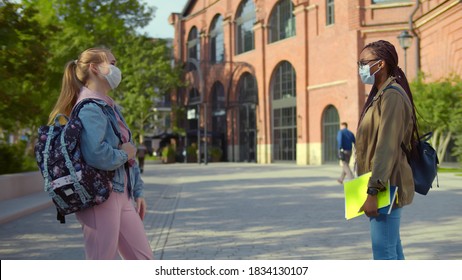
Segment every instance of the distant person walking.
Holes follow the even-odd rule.
[[[337,135],[338,151],[339,158],[342,163],[342,171],[340,177],[337,181],[342,185],[346,176],[348,180],[349,179],[353,179],[354,176],[352,171],[349,166],[352,153],[353,146],[355,143],[355,137],[353,133],[349,129],[348,131],[348,126],[346,122],[341,123],[341,129],[339,130]]]
[[[136,156],[137,154],[139,169],[140,167],[140,173],[143,173],[144,169],[145,158],[147,151],[147,147],[143,144],[145,143],[141,142],[137,149]]]

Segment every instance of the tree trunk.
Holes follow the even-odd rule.
[[[439,161],[442,162],[446,153],[447,148],[449,143],[452,136],[452,132],[450,132],[450,131],[446,133],[440,129],[436,129],[431,140],[431,144],[435,149],[436,150]]]

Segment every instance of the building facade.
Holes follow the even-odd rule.
[[[172,14],[169,20],[176,30],[173,43],[175,62],[184,66],[186,87],[175,91],[172,95],[172,102],[180,113],[174,116],[174,121],[186,131],[184,146],[199,142],[202,149],[217,147],[223,150],[223,160],[268,163],[286,161],[304,165],[311,164],[315,165],[337,161],[336,135],[340,122],[347,122],[354,133],[360,112],[371,86],[363,85],[358,75],[357,61],[362,48],[369,42],[384,39],[394,44],[399,55],[399,66],[406,71],[409,79],[414,78],[420,69],[435,80],[452,72],[462,75],[462,0],[418,0],[414,1],[394,0],[224,0],[189,0],[180,14]],[[413,37],[412,45],[405,50],[401,47],[397,36],[407,30]]]

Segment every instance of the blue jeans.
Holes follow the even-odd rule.
[[[374,260],[405,260],[400,238],[400,223],[402,208],[395,208],[389,215],[381,214],[377,217],[370,218],[370,231],[371,235],[373,256]]]

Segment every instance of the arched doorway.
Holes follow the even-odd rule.
[[[187,129],[190,130],[196,130],[200,127],[198,125],[199,115],[199,109],[198,104],[200,104],[200,94],[197,88],[192,88],[189,93],[187,112],[188,125]]]
[[[223,85],[219,82],[215,82],[212,88],[212,113],[212,129],[211,127],[212,139],[211,144],[213,148],[219,148],[222,152],[222,160],[227,160],[226,145],[226,137],[225,137],[227,129],[226,117],[225,98],[225,94]]]
[[[238,91],[239,113],[238,119],[239,131],[239,161],[250,162],[256,162],[256,141],[257,137],[256,124],[256,109],[258,93],[256,79],[249,73],[245,73],[240,79],[238,85]]]
[[[286,61],[284,61],[277,66],[271,81],[272,109],[273,156],[274,161],[296,161],[297,128],[296,107],[296,77],[294,69],[290,63]]]
[[[338,161],[337,148],[337,135],[339,128],[340,123],[339,119],[339,115],[337,110],[334,106],[330,105],[324,110],[322,118],[322,140],[323,146],[322,144],[323,154],[323,163],[335,162]]]

